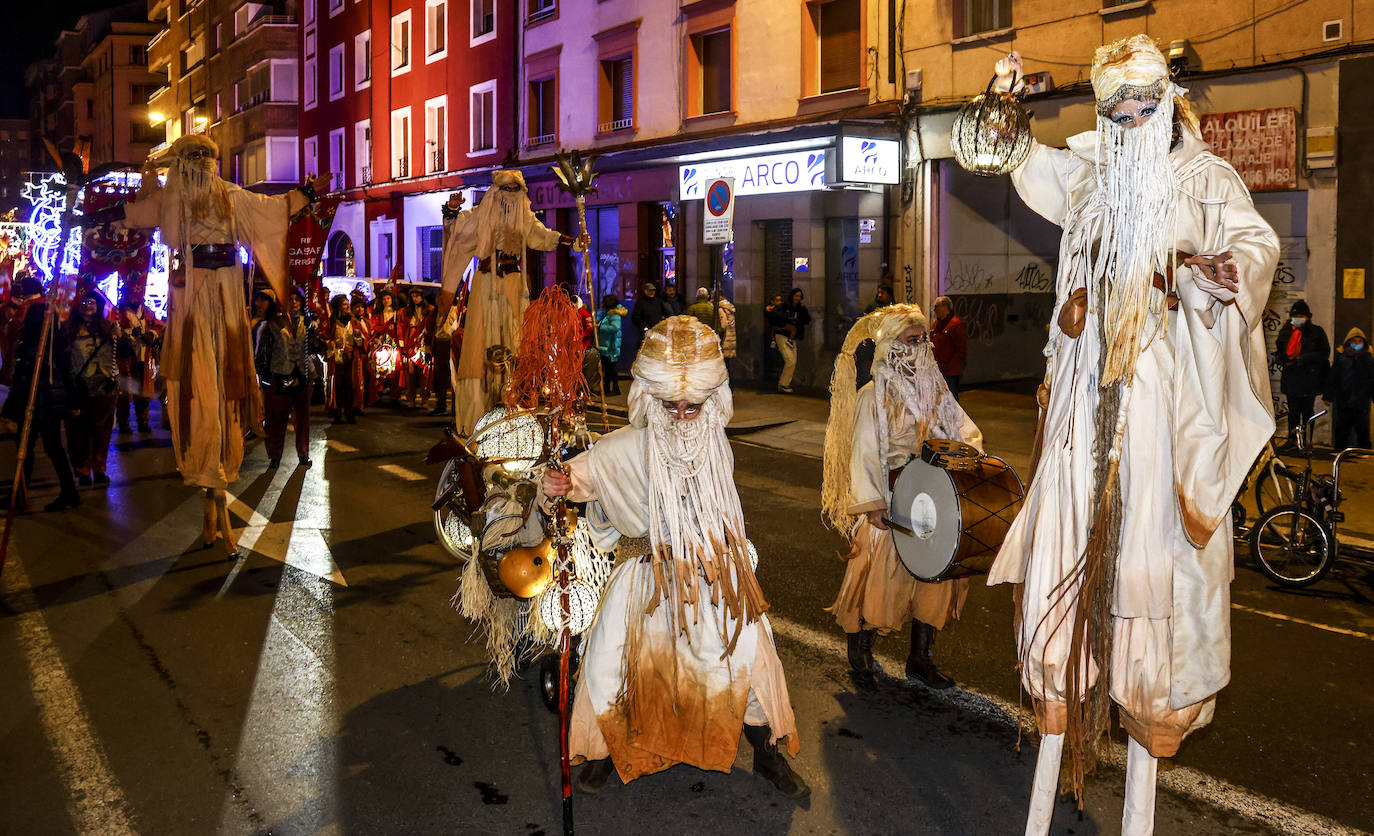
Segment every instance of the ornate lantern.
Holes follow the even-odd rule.
[[[951,143],[955,158],[965,170],[979,176],[996,176],[1012,172],[1026,159],[1031,147],[1031,133],[1028,113],[1015,93],[997,91],[993,89],[996,79],[994,75],[985,92],[963,106],[956,115],[952,126]]]

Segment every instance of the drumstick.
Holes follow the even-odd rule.
[[[889,518],[884,517],[883,522],[892,529],[911,537],[916,537],[915,532],[911,529],[895,522]]]

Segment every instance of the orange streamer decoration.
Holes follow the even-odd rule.
[[[563,417],[568,417],[584,408],[590,393],[582,371],[584,354],[578,313],[565,288],[555,285],[544,289],[540,297],[529,305],[524,315],[514,371],[503,393],[503,401],[508,408],[537,409],[542,407]]]

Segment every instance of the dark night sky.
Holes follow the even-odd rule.
[[[0,116],[14,118],[27,116],[27,95],[24,85],[24,74],[28,65],[37,60],[54,55],[56,35],[64,28],[73,28],[81,15],[94,10],[120,5],[119,0],[12,0],[3,3],[4,16],[0,23],[4,31],[3,45],[0,49]]]

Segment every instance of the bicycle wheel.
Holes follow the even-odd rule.
[[[1297,483],[1295,478],[1287,471],[1277,459],[1272,459],[1260,470],[1255,483],[1255,498],[1258,516],[1262,517],[1270,511],[1281,506],[1294,504]]]
[[[1279,585],[1291,588],[1302,588],[1318,582],[1327,574],[1334,562],[1335,554],[1334,542],[1324,525],[1313,515],[1289,504],[1275,508],[1260,518],[1250,533],[1251,552],[1257,566],[1264,575]]]
[[[434,511],[434,524],[438,538],[447,551],[455,557],[465,561],[471,556],[474,545],[474,538],[472,533],[460,517],[447,504]],[[436,501],[457,484],[458,478],[457,461],[449,461],[442,470],[435,493]]]

